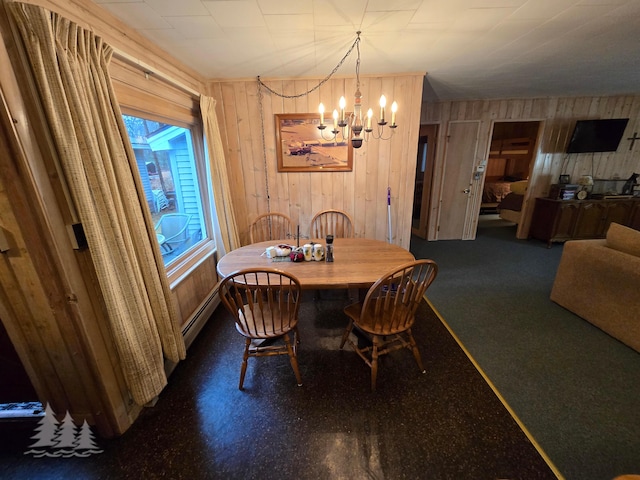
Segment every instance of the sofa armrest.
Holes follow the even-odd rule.
[[[574,240],[565,243],[561,259],[551,293],[551,300],[566,308],[637,350],[640,351],[640,258],[608,247],[605,240]]]

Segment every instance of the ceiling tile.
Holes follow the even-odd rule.
[[[260,27],[265,26],[264,19],[256,1],[232,1],[227,0],[223,1],[204,1],[202,2],[207,9],[220,25],[226,28],[235,27]]]
[[[190,39],[213,39],[222,38],[226,35],[223,30],[211,16],[180,16],[178,17],[164,17],[165,21],[169,24],[185,38]]]
[[[132,27],[136,29],[161,29],[170,28],[170,25],[156,12],[145,3],[112,3],[101,5]]]
[[[161,16],[180,16],[203,15],[209,15],[209,13],[200,0],[145,0],[145,3],[148,5]]]
[[[288,15],[311,14],[313,13],[313,4],[312,0],[298,0],[294,1],[272,0],[258,0],[258,4],[261,11],[264,15],[269,15],[273,14],[278,15]]]

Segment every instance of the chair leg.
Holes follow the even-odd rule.
[[[298,364],[296,354],[295,354],[288,334],[285,334],[283,338],[290,358],[290,362],[297,380],[298,386],[302,386],[302,382]]]
[[[372,347],[371,364],[371,389],[373,393],[376,389],[376,384],[378,368],[378,344],[379,340],[378,336],[374,335],[372,339],[373,343]]]
[[[340,349],[342,349],[348,338],[353,328],[353,321],[354,320],[350,319],[347,328],[346,328],[341,341],[340,345]]]
[[[410,329],[405,333],[407,333],[413,354],[421,372],[422,373],[426,373],[426,371],[424,367],[422,362],[420,353],[416,343],[414,339]]]
[[[295,355],[297,356],[298,348],[300,344],[300,335],[296,325],[293,330],[294,339],[293,344],[293,350]]]
[[[243,356],[239,385],[239,389],[243,391],[243,385],[247,368],[247,364],[249,356],[249,350],[251,342],[251,338],[245,337],[245,348]]]

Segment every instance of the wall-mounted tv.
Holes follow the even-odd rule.
[[[628,118],[613,119],[578,120],[567,148],[566,153],[578,153],[607,152],[616,151],[628,122]]]

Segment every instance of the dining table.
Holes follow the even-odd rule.
[[[357,238],[336,238],[333,243],[334,261],[330,262],[313,260],[294,262],[285,257],[268,258],[265,251],[269,247],[283,245],[292,245],[286,240],[265,241],[244,246],[227,253],[218,261],[217,271],[220,276],[224,277],[240,269],[263,267],[277,268],[298,278],[303,289],[361,289],[368,288],[383,275],[394,268],[415,260],[414,256],[407,250],[397,245],[373,239]],[[324,246],[325,242],[320,239],[316,239],[304,243],[319,243]]]

